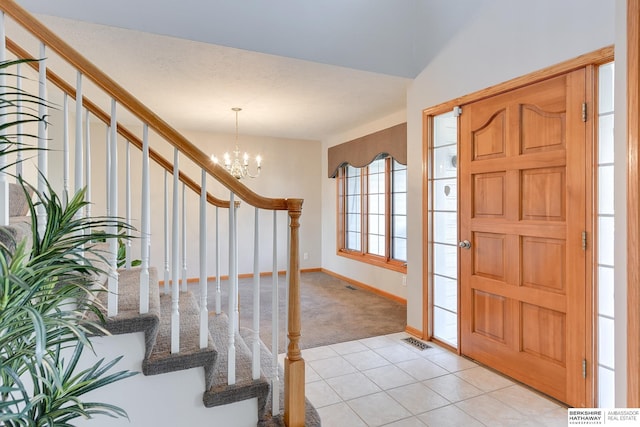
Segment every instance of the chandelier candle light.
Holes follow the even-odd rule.
[[[261,156],[257,155],[255,158],[257,169],[256,175],[252,175],[249,171],[249,156],[245,151],[243,154],[241,159],[238,144],[238,113],[243,109],[236,107],[230,109],[235,112],[236,117],[235,138],[235,148],[233,152],[233,159],[228,152],[225,152],[223,156],[224,164],[225,169],[233,176],[237,179],[245,178],[246,177],[255,178],[259,176],[261,171]],[[214,163],[218,164],[219,160],[214,154],[210,157]]]

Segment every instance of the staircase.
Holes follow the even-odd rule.
[[[202,408],[225,408],[256,399],[258,425],[315,426],[321,424],[316,411],[305,398],[304,364],[298,344],[300,338],[299,273],[299,222],[303,200],[266,198],[251,191],[109,77],[65,43],[12,0],[0,2],[0,61],[11,59],[39,59],[17,68],[18,80],[35,82],[29,90],[61,107],[55,110],[39,105],[37,115],[48,118],[49,125],[37,124],[37,168],[18,154],[15,173],[45,189],[38,177],[38,170],[63,192],[86,188],[89,202],[86,216],[104,215],[121,217],[141,230],[124,248],[123,266],[118,265],[119,242],[113,238],[104,244],[106,271],[117,272],[97,278],[110,292],[103,293],[107,330],[115,336],[95,338],[107,348],[125,352],[139,339],[143,347],[137,369],[150,378],[202,370]],[[239,308],[237,298],[238,277],[249,269],[254,278],[254,296],[258,298],[265,262],[272,258],[271,278],[274,282],[274,301],[278,301],[277,279],[284,269],[288,291],[286,317],[288,344],[283,370],[278,364],[277,331],[278,317],[274,317],[273,351],[269,351],[259,337],[259,312],[255,312],[251,329],[238,326],[238,310],[257,310],[259,304]],[[12,219],[9,211],[0,209],[0,226],[11,225],[1,231],[19,239],[23,235],[25,220]],[[0,206],[17,203],[7,174],[0,173]],[[223,278],[229,278],[229,299],[223,307],[220,288]],[[215,307],[206,306],[211,282],[215,281]],[[197,270],[198,293],[188,291],[187,283]],[[266,254],[260,251],[263,239],[273,240],[273,250]],[[253,254],[239,254],[239,246],[250,247],[253,239]],[[187,206],[197,205],[199,215],[187,215]],[[286,254],[278,253],[278,242],[286,242]],[[0,86],[10,85],[9,76],[0,76]],[[187,246],[190,240],[199,240],[197,249]],[[139,259],[140,266],[133,267],[133,259]],[[132,168],[132,159],[140,163]],[[195,259],[195,267],[186,264]],[[212,425],[217,425],[213,411]],[[23,113],[18,105],[15,113]]]

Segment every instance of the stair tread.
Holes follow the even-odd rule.
[[[150,327],[156,327],[159,322],[160,314],[160,307],[159,292],[157,284],[157,272],[155,268],[149,268],[149,308],[148,312],[144,314],[140,314],[140,276],[141,268],[124,269],[118,270],[118,315],[111,317],[106,317],[106,322],[105,327],[112,334],[120,334],[143,331]],[[103,306],[105,317],[107,306],[108,292],[98,292],[98,300]],[[107,281],[105,280],[104,287],[107,288]]]
[[[269,380],[262,375],[256,381],[252,377],[252,352],[239,333],[235,335],[236,377],[235,385],[228,385],[228,372],[227,368],[228,354],[228,316],[224,313],[209,315],[209,329],[215,346],[218,350],[218,359],[213,374],[213,385],[203,394],[203,402],[206,407],[212,407],[250,398],[257,397],[258,403],[259,419],[263,415],[270,387]]]

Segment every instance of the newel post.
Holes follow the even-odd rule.
[[[302,206],[302,199],[289,200],[290,238],[289,283],[288,322],[288,335],[289,341],[284,366],[285,375],[284,382],[285,389],[284,404],[284,419],[286,427],[304,427],[305,423],[305,366],[299,345],[301,326],[300,299],[300,273],[299,250],[299,222]]]

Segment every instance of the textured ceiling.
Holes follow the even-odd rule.
[[[243,2],[223,0],[182,0],[178,2],[158,2],[154,0],[112,0],[108,2],[93,0],[16,0],[23,6],[177,129],[226,133],[233,132],[235,123],[231,107],[240,107],[240,133],[299,139],[320,140],[405,109],[407,87],[417,74],[460,27],[473,18],[474,12],[488,0],[457,0],[450,2],[431,0],[271,0],[267,2]]]
[[[297,139],[321,140],[328,136],[405,109],[406,89],[410,79],[233,48],[50,16],[37,15],[45,24],[178,130],[189,130],[225,133],[232,133],[236,122],[231,107],[242,107],[239,119],[240,133]]]

